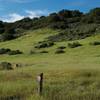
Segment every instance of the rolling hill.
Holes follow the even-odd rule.
[[[2,34],[6,34],[3,36],[7,36],[7,40],[3,40],[0,44],[0,94],[0,100],[100,100],[100,25],[99,21],[100,16],[99,15],[100,13],[97,8],[95,10],[91,10],[90,13],[89,13],[85,15],[76,11],[75,12],[68,11],[63,10],[60,14],[65,14],[61,16],[64,16],[62,20],[55,22],[54,22],[56,17],[57,18],[58,18],[59,12],[55,18],[54,13],[47,17],[40,17],[40,19],[33,19],[37,22],[32,22],[32,20],[28,19],[24,19],[20,21],[13,23],[2,23],[6,25],[4,30],[9,26],[11,30],[7,30],[10,35],[10,31],[13,35],[17,34],[17,37],[12,39],[13,38],[8,39],[9,35],[7,35],[7,31],[2,31],[1,36],[2,38]],[[38,88],[38,84],[36,78],[38,74],[43,73],[44,73],[44,83],[43,92],[42,96],[39,96],[37,89]],[[25,30],[26,22],[30,23],[37,23],[36,27],[33,25],[29,28]],[[79,18],[72,19],[72,12],[75,14],[83,15],[81,17],[82,19]],[[22,27],[16,32],[20,32],[20,35],[13,31],[12,30],[12,25],[15,30],[15,25],[17,28]],[[45,23],[45,19],[47,21],[48,17],[51,18],[49,23]],[[15,50],[18,50],[22,52],[21,54],[16,54]],[[8,65],[10,65],[11,63],[11,69],[7,69]],[[51,22],[52,17],[49,17],[53,16],[53,20],[54,19],[52,23]],[[73,21],[73,19],[74,19],[75,22],[68,22],[69,21]],[[42,23],[43,21],[42,28],[40,23]],[[1,69],[1,68],[6,67],[6,69]],[[69,13],[71,13],[71,14],[69,18]],[[66,16],[68,20],[65,20]],[[25,22],[24,26],[22,22]],[[53,28],[49,27],[53,25]],[[64,21],[67,23],[63,23]],[[55,24],[56,22],[56,26],[55,28]],[[92,19],[93,17],[93,20],[89,20]]]
[[[3,48],[9,48],[13,50],[17,49],[23,51],[23,54],[19,55],[0,55],[0,62],[9,62],[13,64],[20,64],[21,68],[19,67],[12,70],[6,71],[8,70],[1,70],[0,73],[0,98],[7,100],[5,99],[11,100],[9,98],[13,98],[13,100],[16,98],[19,100],[21,99],[32,100],[43,100],[65,100],[66,98],[69,100],[73,100],[73,97],[75,100],[79,100],[80,97],[81,99],[82,100],[91,100],[92,97],[95,100],[99,100],[99,91],[98,86],[100,82],[99,79],[100,73],[99,75],[100,67],[100,45],[92,45],[89,43],[93,43],[96,41],[100,42],[100,34],[96,32],[96,35],[89,37],[85,39],[77,40],[73,41],[69,41],[55,42],[54,46],[51,47],[38,49],[33,47],[40,41],[43,41],[47,37],[52,35],[56,35],[61,30],[54,30],[46,28],[45,29],[41,29],[33,31],[28,31],[28,34],[14,40],[4,42],[0,43],[0,47]],[[40,72],[43,72],[45,76],[44,91],[43,96],[39,97],[36,91],[37,90],[37,86],[36,77]],[[69,48],[67,43],[71,43],[76,41],[83,45],[82,46],[74,48]],[[57,49],[58,48],[63,46],[67,48],[64,49],[65,53],[57,54],[55,53]],[[30,54],[31,49],[32,50],[36,51],[36,53]],[[44,51],[44,50],[49,52],[47,53],[42,53],[39,51]],[[49,94],[51,96],[48,98]]]

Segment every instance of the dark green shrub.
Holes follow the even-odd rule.
[[[15,39],[14,34],[7,33],[3,33],[0,38],[0,41],[5,41]]]
[[[0,28],[0,34],[4,33],[4,28]]]
[[[65,49],[67,47],[63,46],[61,46],[56,49]]]
[[[48,51],[44,51],[46,50],[39,52],[41,53],[48,53]]]
[[[68,28],[68,25],[64,22],[55,22],[51,24],[50,23],[49,27],[55,29],[64,29]]]
[[[74,42],[72,43],[68,43],[68,47],[71,48],[75,48],[83,45],[78,42]]]
[[[5,31],[4,31],[2,35],[1,33],[0,40],[1,41],[11,40],[17,38],[15,37],[15,33],[16,33],[14,28],[10,28],[10,26],[6,26],[8,27],[5,27]],[[9,25],[10,25],[10,24],[9,23]]]
[[[91,42],[90,45],[95,45],[93,46],[100,45],[100,42],[98,41],[93,41],[95,42]]]
[[[8,70],[12,70],[13,68],[12,69],[12,64],[8,62],[2,62],[0,65],[0,69]]]
[[[9,52],[8,51],[8,55],[14,55],[21,54],[23,53],[19,50],[14,50]]]
[[[54,13],[50,14],[47,18],[49,23],[56,22],[60,21],[60,18],[57,13]]]
[[[0,23],[0,34],[4,33],[5,29],[4,28],[4,24],[1,20]]]
[[[45,41],[41,42],[40,42],[34,47],[39,49],[42,48],[47,48],[53,46],[55,44],[53,42]]]
[[[72,25],[74,24],[70,24],[70,28],[68,28],[64,30],[63,31],[58,33],[59,34],[49,36],[48,38],[47,36],[48,41],[57,42],[61,41],[65,41],[76,40],[83,39],[90,36],[95,35],[95,31],[96,31],[98,26],[95,24],[82,24],[80,25],[76,24]],[[99,28],[98,29],[99,31]]]
[[[92,18],[94,23],[100,23],[100,7],[96,8],[95,8],[91,10],[90,10],[89,14]]]
[[[7,54],[12,55],[21,54],[23,53],[19,50],[13,50],[6,48],[8,49],[2,48],[0,50],[0,54]]]
[[[0,54],[7,54],[5,53],[12,51],[9,49],[1,48],[0,50]]]
[[[57,49],[55,53],[57,54],[61,54],[66,52],[65,51],[61,49]]]

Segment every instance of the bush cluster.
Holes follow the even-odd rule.
[[[61,46],[56,49],[65,49],[67,47],[63,46]]]
[[[62,49],[57,49],[55,53],[56,54],[61,54],[66,52]]]
[[[13,23],[5,23],[1,21],[0,22],[0,41],[2,41],[11,40],[23,35],[26,30],[37,29],[47,27],[57,29],[64,29],[64,30],[68,28],[68,29],[72,29],[74,27],[79,26],[77,25],[82,26],[84,23],[84,25],[89,24],[96,24],[96,25],[100,24],[100,6],[99,8],[95,8],[91,10],[89,10],[91,11],[85,14],[77,10],[68,10],[64,9],[60,11],[55,13],[51,13],[50,15],[46,16],[42,16],[38,18],[38,17],[32,19],[28,18],[25,18],[21,20],[17,21]],[[84,37],[91,36],[87,33],[84,34],[84,31],[80,33],[83,33],[83,35],[82,37],[86,38]],[[71,35],[74,35],[74,31],[73,34]],[[84,27],[83,28],[85,31]],[[98,25],[97,27],[99,27]]]
[[[8,49],[2,48],[0,50],[0,54],[6,54],[11,51],[11,50],[7,48]]]
[[[54,42],[65,41],[76,40],[83,39],[90,36],[94,35],[95,31],[96,31],[97,25],[95,24],[90,24],[76,25],[78,24],[74,25],[73,24],[69,26],[72,28],[68,28],[63,31],[58,33],[58,34],[50,36],[47,38],[49,42],[50,41]]]
[[[93,46],[100,45],[100,42],[98,41],[93,41],[95,42],[91,42],[90,45],[95,45]]]
[[[72,43],[68,43],[68,47],[71,48],[75,48],[83,45],[78,42],[74,42]]]
[[[39,52],[41,53],[48,53],[48,51],[44,50],[42,51]]]
[[[64,49],[67,48],[65,46],[62,46],[58,47],[55,53],[58,54],[65,53]]]
[[[13,50],[7,53],[10,55],[14,55],[21,54],[23,53],[19,50]]]
[[[34,47],[40,49],[41,48],[45,48],[52,47],[54,44],[54,42],[45,41],[41,42],[37,43],[38,44]]]
[[[21,54],[23,53],[19,50],[13,50],[6,48],[8,49],[2,48],[0,50],[0,54],[5,54],[12,55]]]

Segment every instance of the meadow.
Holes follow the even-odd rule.
[[[1,70],[0,73],[0,100],[100,100],[100,45],[94,46],[89,44],[91,43],[91,42],[100,40],[100,36],[99,34],[86,38],[87,39],[78,40],[82,45],[81,47],[73,48],[69,48],[68,45],[69,41],[60,42],[56,42],[54,46],[49,48],[44,48],[41,50],[46,50],[49,52],[47,53],[42,53],[30,54],[30,50],[34,49],[35,51],[34,46],[38,41],[42,41],[43,40],[47,37],[58,33],[60,30],[43,29],[39,29],[39,30],[32,31],[28,31],[29,34],[23,36],[17,39],[5,42],[1,42],[0,44],[0,48],[9,48],[15,50],[17,49],[23,51],[24,53],[20,55],[11,55],[13,56],[5,55],[0,55],[0,62],[10,62],[14,64],[18,64],[16,63],[23,65],[19,68],[16,68],[12,70]],[[41,73],[42,71],[44,74],[44,85],[43,92],[42,96],[39,96],[38,91],[37,93],[38,83],[36,79],[37,75]],[[61,54],[55,54],[56,49],[61,46],[65,46],[65,53]]]

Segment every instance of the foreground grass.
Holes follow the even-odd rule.
[[[21,68],[17,68],[13,70],[9,71],[5,70],[6,71],[0,71],[0,100],[100,100],[100,46],[93,46],[89,45],[90,42],[95,41],[99,41],[100,37],[100,35],[98,35],[85,39],[78,41],[84,46],[80,47],[71,49],[67,47],[68,42],[62,42],[56,43],[54,47],[49,48],[45,49],[50,52],[46,54],[39,54],[41,53],[30,55],[29,53],[30,51],[33,47],[35,43],[42,40],[48,36],[53,34],[57,34],[58,29],[56,31],[48,29],[43,29],[45,30],[40,30],[29,32],[29,34],[18,39],[12,41],[0,43],[0,47],[7,48],[16,49],[14,50],[18,49],[24,52],[24,54],[20,55],[12,56],[4,55],[0,56],[0,62],[5,61],[7,61],[13,63],[19,63],[23,66]],[[44,74],[44,84],[43,95],[40,97],[37,92],[38,84],[36,80],[36,76],[41,73],[42,71]],[[65,51],[67,52],[63,54],[55,54],[56,48],[63,45],[63,46],[67,46],[66,47]]]
[[[99,100],[100,98],[100,81],[99,76],[100,78],[99,68],[98,70],[94,69],[83,68],[77,67],[71,68],[71,66],[65,67],[53,67],[49,68],[37,66],[38,67],[31,66],[30,67],[17,69],[13,71],[1,71],[0,76],[0,97],[3,98],[15,98],[15,97],[19,100],[67,100],[89,100]],[[45,73],[44,74],[44,88],[42,97],[39,97],[37,90],[38,86],[38,84],[36,80],[36,76],[41,72]]]

